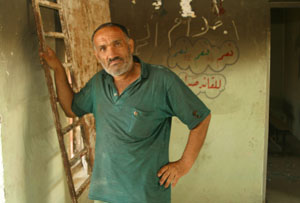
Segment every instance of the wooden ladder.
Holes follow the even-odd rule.
[[[61,152],[66,177],[71,198],[73,203],[77,203],[80,196],[90,183],[91,171],[91,164],[89,158],[89,151],[90,147],[84,133],[84,120],[78,118],[69,120],[69,125],[63,128],[59,112],[58,102],[53,83],[53,78],[51,74],[49,66],[44,61],[43,66],[44,70],[49,93],[50,95],[50,99],[57,135]],[[64,43],[64,61],[63,65],[66,71],[70,85],[72,86],[72,79],[71,74],[72,60],[67,27],[64,19],[63,8],[60,0],[32,0],[32,2],[39,42],[39,50],[41,51],[45,50],[47,39],[57,40],[58,39],[63,39]],[[57,13],[59,23],[61,27],[59,32],[55,31],[45,31],[42,17],[44,12],[49,12],[49,8],[53,14]],[[76,151],[72,150],[72,138],[70,142],[70,150],[66,150],[65,138],[67,135],[71,136],[80,134],[83,147]],[[53,23],[55,20],[55,15],[53,15]],[[40,57],[41,62],[44,60]],[[66,152],[69,151],[69,154]]]

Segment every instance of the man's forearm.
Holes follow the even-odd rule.
[[[61,66],[56,68],[54,73],[55,79],[56,88],[58,100],[62,107],[65,113],[68,117],[76,117],[76,116],[72,111],[71,107],[74,93],[68,82],[67,76],[65,71],[62,65],[59,65]]]
[[[71,107],[73,98],[73,91],[68,82],[67,76],[64,68],[54,52],[51,48],[47,47],[46,47],[44,51],[40,52],[40,55],[49,66],[54,72],[55,79],[56,89],[58,100],[62,107],[65,113],[68,117],[76,117],[76,116],[72,111]]]
[[[160,185],[164,184],[167,189],[172,182],[172,186],[175,186],[180,178],[184,175],[188,173],[195,161],[203,145],[207,132],[211,116],[210,113],[199,125],[190,131],[189,137],[183,154],[180,160],[173,162],[171,162],[162,167],[158,172],[158,177],[160,177]]]
[[[189,136],[188,141],[185,148],[184,152],[180,160],[188,169],[190,169],[194,163],[203,145],[204,141],[206,137],[207,132],[211,117],[211,114],[209,114],[198,126],[191,130]]]

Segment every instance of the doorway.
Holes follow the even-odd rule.
[[[277,2],[270,2],[271,16],[271,61],[270,84],[270,100],[269,123],[269,143],[268,154],[267,177],[267,189],[266,198],[268,203],[285,203],[283,202],[293,203],[300,202],[300,195],[299,191],[300,185],[300,1],[296,1],[287,3]]]

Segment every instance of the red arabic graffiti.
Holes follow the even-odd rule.
[[[224,59],[224,57],[233,56],[233,54],[234,54],[232,50],[228,52],[227,53],[222,55],[221,57],[217,59],[219,61]]]
[[[185,71],[189,69],[192,73],[197,75],[201,74],[205,71],[207,67],[215,72],[219,72],[223,70],[228,66],[235,64],[239,58],[239,50],[235,41],[225,41],[218,46],[213,45],[209,40],[205,39],[199,39],[193,43],[186,37],[180,37],[175,41],[175,45],[169,50],[168,62],[168,67],[173,68],[177,67],[180,69]]]
[[[199,86],[200,90],[201,88],[214,89],[220,89],[222,87],[222,83],[221,79],[217,80],[214,76],[210,77],[203,77],[202,83],[203,84]],[[190,83],[187,85],[191,87],[198,86],[200,82],[198,81],[193,82],[195,83]]]
[[[204,74],[197,76],[193,75],[189,76],[186,72],[181,72],[180,74],[179,72],[179,77],[189,86],[194,93],[198,95],[198,94],[203,93],[209,98],[215,98],[221,94],[225,89],[226,83],[226,78],[221,74]]]
[[[191,83],[187,85],[189,86],[197,86],[199,83],[199,81],[194,82],[196,83]]]

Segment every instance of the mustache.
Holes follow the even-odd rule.
[[[110,65],[110,63],[116,60],[123,60],[121,57],[117,56],[118,57],[110,58],[108,61],[108,65]]]

